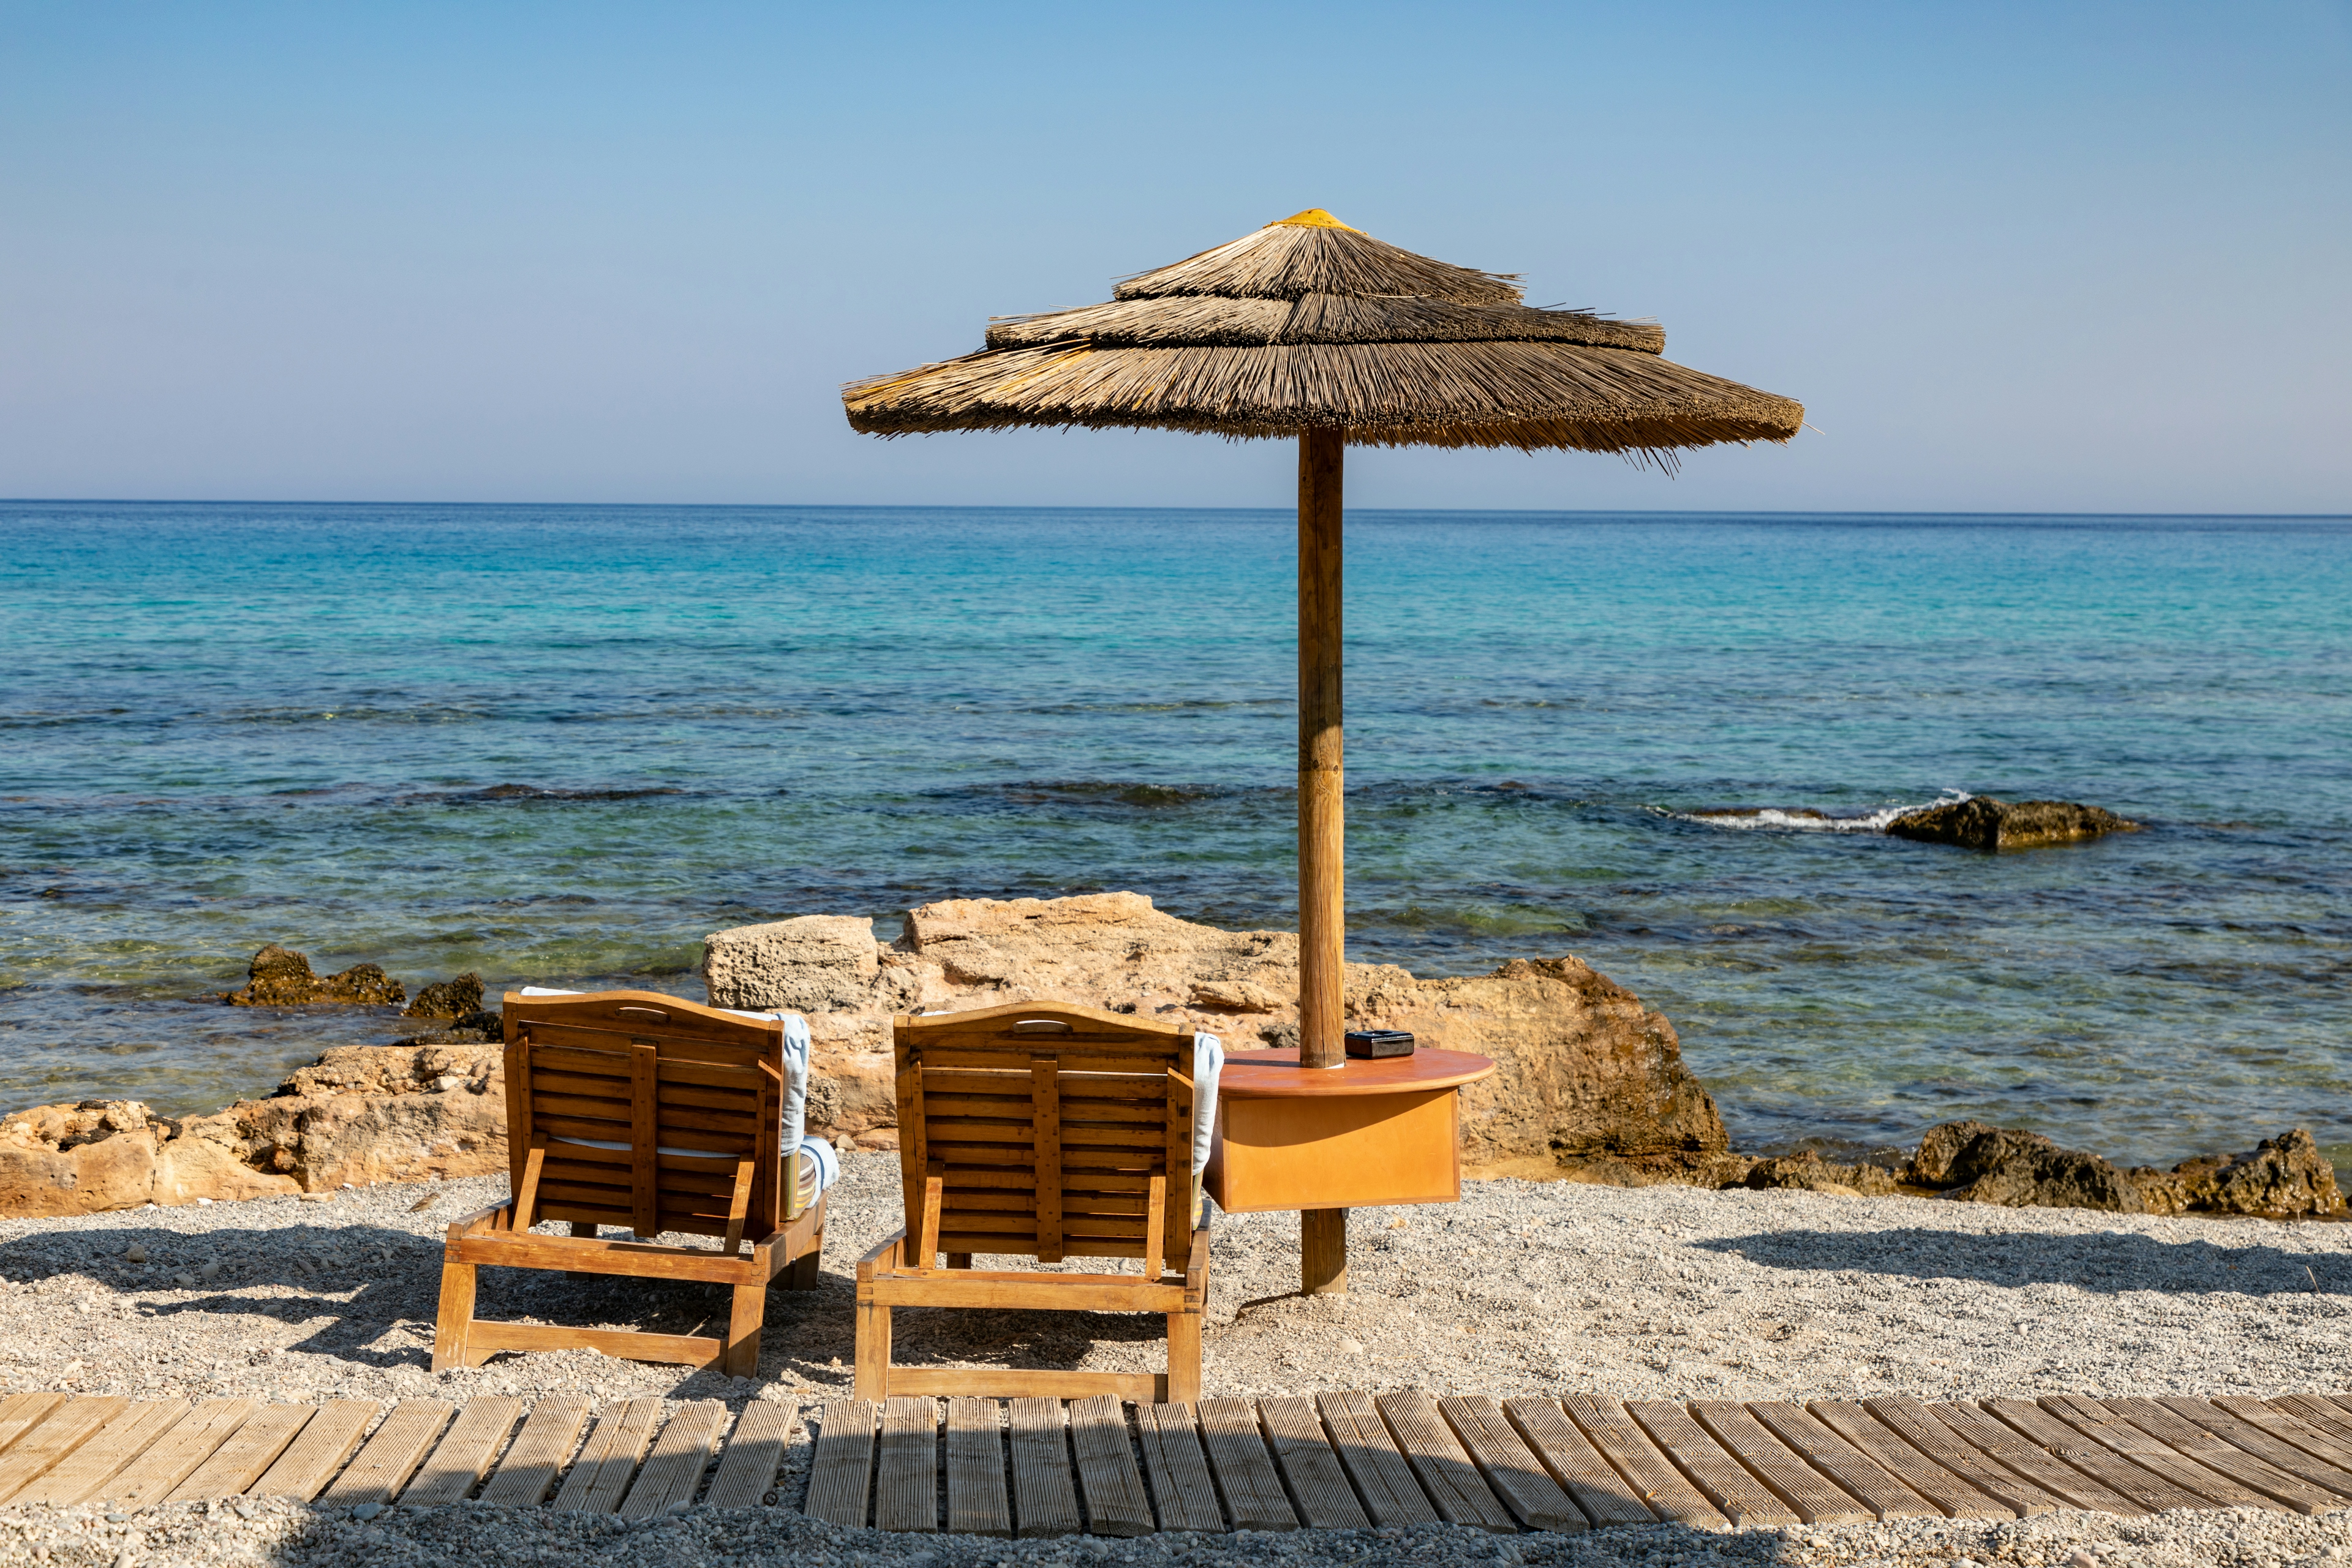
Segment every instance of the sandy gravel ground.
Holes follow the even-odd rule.
[[[2352,1388],[2352,1226],[1982,1209],[1919,1200],[1496,1182],[1475,1184],[1458,1207],[1360,1212],[1351,1224],[1351,1292],[1344,1299],[1297,1297],[1295,1215],[1219,1216],[1206,1366],[1210,1393],[1256,1394],[1339,1387],[1742,1398],[1914,1394],[1927,1398],[2056,1392],[2221,1394]],[[853,1260],[898,1222],[894,1157],[858,1155],[833,1195],[823,1287],[808,1295],[774,1291],[758,1378],[737,1380],[572,1352],[520,1357],[437,1377],[427,1370],[443,1226],[504,1194],[503,1179],[0,1225],[0,1377],[8,1388],[278,1398],[583,1394],[809,1402],[848,1391]],[[1433,1531],[999,1543],[831,1531],[778,1509],[754,1516],[700,1513],[640,1525],[470,1509],[395,1510],[365,1522],[301,1507],[164,1509],[115,1522],[88,1510],[0,1509],[0,1560],[58,1563],[437,1562],[483,1549],[527,1561],[715,1564],[786,1555],[814,1563],[1360,1562],[2029,1563],[2265,1564],[2352,1562],[2352,1512],[2314,1518],[2220,1512],[2133,1522],[2071,1514],[2000,1527],[1941,1523],[1705,1536],[1670,1526],[1569,1538]],[[1156,1319],[900,1312],[899,1356],[907,1361],[1143,1370],[1161,1353]],[[482,1312],[691,1332],[724,1312],[717,1289],[486,1273]],[[805,1479],[804,1441],[779,1483],[787,1502]]]

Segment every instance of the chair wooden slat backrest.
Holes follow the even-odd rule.
[[[1012,1005],[965,1014],[902,1016],[895,1024],[901,1163],[910,1248],[921,1259],[935,1252],[1025,1255],[1045,1263],[1083,1257],[1144,1258],[1146,1276],[1186,1268],[1192,1238],[1188,1217],[1192,1174],[1193,1036],[1188,1029],[1067,1004]],[[940,1190],[936,1208],[926,1203],[933,1181]]]
[[[800,1204],[798,1152],[782,1152],[786,1064],[784,1023],[742,1016],[648,992],[507,996],[503,999],[511,1198],[452,1225],[447,1240],[434,1367],[474,1364],[498,1350],[586,1346],[641,1359],[720,1364],[740,1376],[755,1367],[768,1282],[788,1268],[795,1289],[813,1288],[823,1238],[824,1199]],[[484,1321],[474,1317],[475,1270],[485,1266],[691,1279],[734,1287],[734,1301],[725,1339]],[[722,1247],[661,1246],[652,1239],[664,1232],[722,1237]],[[598,1237],[600,1226],[624,1226],[638,1239],[618,1243]],[[531,1235],[533,1226],[568,1222],[569,1238]]]
[[[1141,1401],[1189,1403],[1199,1398],[1209,1260],[1208,1229],[1192,1226],[1195,1036],[1188,1029],[1067,1003],[1031,1001],[955,1014],[902,1016],[894,1021],[900,1157],[907,1225],[858,1261],[856,1396],[864,1401],[907,1395],[1081,1398],[1100,1394]],[[894,1359],[893,1310],[898,1306],[1003,1310],[1139,1311],[1165,1314],[1169,1350],[1166,1373],[899,1365]],[[1058,1265],[1076,1258],[1139,1258],[1140,1272],[973,1267],[977,1254]]]
[[[650,993],[605,993],[589,997],[523,998],[507,1009],[509,1145],[518,1230],[541,1220],[627,1226],[644,1237],[666,1231],[728,1237],[731,1251],[743,1235],[766,1236],[789,1217],[794,1184],[784,1178],[778,1132],[783,1060],[782,1023],[740,1017]]]

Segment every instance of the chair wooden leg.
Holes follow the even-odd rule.
[[[1167,1395],[1168,1403],[1191,1405],[1199,1402],[1202,1391],[1202,1316],[1195,1310],[1167,1313],[1169,1368]]]
[[[598,1235],[598,1226],[593,1222],[570,1221],[570,1235],[574,1237],[594,1239]]]
[[[972,1254],[951,1252],[945,1254],[945,1267],[950,1269],[970,1269],[972,1266]]]
[[[440,1291],[432,1370],[437,1373],[467,1364],[467,1336],[475,1312],[478,1266],[445,1260]]]
[[[814,1290],[819,1285],[821,1248],[813,1246],[811,1250],[793,1259],[782,1272],[785,1289],[795,1291]]]
[[[888,1377],[892,1351],[891,1309],[888,1305],[862,1301],[856,1307],[855,1397],[861,1401],[880,1402],[888,1396]]]
[[[758,1360],[766,1292],[765,1283],[735,1286],[726,1348],[720,1358],[720,1369],[730,1375],[749,1378],[755,1373]]]

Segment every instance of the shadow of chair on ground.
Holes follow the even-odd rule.
[[[388,1226],[295,1224],[193,1233],[159,1227],[37,1233],[0,1243],[0,1279],[20,1286],[78,1274],[95,1290],[136,1299],[141,1321],[160,1322],[192,1316],[267,1319],[299,1333],[289,1342],[270,1334],[246,1348],[245,1363],[257,1368],[273,1355],[320,1354],[361,1369],[429,1368],[443,1257],[442,1238]],[[485,1310],[500,1316],[604,1324],[665,1333],[693,1333],[726,1323],[730,1300],[724,1289],[698,1283],[484,1268],[481,1297]],[[821,1275],[816,1291],[771,1290],[759,1376],[768,1379],[795,1370],[819,1380],[836,1356],[846,1365],[854,1352],[854,1286],[841,1275]],[[145,1350],[133,1331],[121,1349],[134,1357]],[[125,1255],[136,1247],[147,1256],[135,1264]],[[490,1369],[513,1358],[509,1352],[491,1359]],[[676,1367],[681,1382],[700,1369]]]

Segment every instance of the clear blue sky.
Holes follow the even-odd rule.
[[[837,384],[977,348],[986,317],[1101,300],[1115,277],[1174,259],[1308,205],[1446,260],[1526,274],[1531,299],[1662,320],[1671,358],[1803,399],[1815,426],[1790,447],[1697,453],[1675,481],[1599,456],[1404,452],[1351,458],[1350,502],[1391,506],[2299,511],[2352,510],[2352,4],[2281,4],[837,5],[0,4],[0,496],[1286,505],[1295,461],[1288,447],[1160,433],[961,435],[885,443],[846,430]]]

